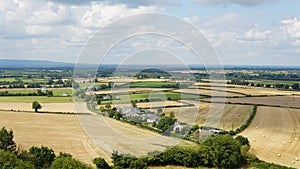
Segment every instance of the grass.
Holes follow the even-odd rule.
[[[0,81],[3,81],[12,82],[17,80],[14,78],[0,78]]]
[[[0,97],[0,102],[12,103],[16,103],[20,102],[20,103],[24,102],[26,103],[36,101],[43,103],[57,103],[72,102],[73,100],[73,98],[71,97],[56,97],[38,96],[9,96],[5,97]]]
[[[139,82],[134,82],[130,83],[129,87],[132,88],[137,88],[139,87],[144,88],[142,87],[148,88],[146,87],[151,88],[173,88],[177,85],[176,84],[175,82],[165,82],[149,81],[143,81]]]
[[[62,96],[63,93],[67,93],[69,95],[73,94],[72,93],[72,89],[51,89],[52,92],[53,90],[53,95],[56,96]]]
[[[297,81],[291,81],[277,80],[257,80],[256,82],[256,79],[253,83],[256,85],[257,84],[264,84],[264,85],[268,84],[272,85],[279,84],[288,85],[290,86],[294,84],[295,83],[300,83]]]
[[[37,93],[37,89],[27,90],[19,90],[7,89],[7,90],[5,89],[3,90],[1,90],[1,92],[8,91],[10,93],[14,93],[12,94],[19,93],[24,94],[33,93]],[[52,91],[54,96],[62,96],[63,93],[68,93],[66,94],[71,95],[72,93],[72,89],[50,89],[50,91]]]

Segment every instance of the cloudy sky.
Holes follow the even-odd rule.
[[[223,64],[249,64],[268,65],[272,64],[289,65],[300,65],[300,0],[105,0],[92,1],[86,0],[0,0],[0,59],[32,59],[57,61],[76,62],[78,56],[88,39],[98,30],[115,21],[123,17],[148,12],[158,12],[173,15],[181,18],[197,27],[209,41],[215,50]],[[131,45],[137,44],[136,40]],[[113,58],[108,61],[113,63]],[[122,46],[130,45],[130,40],[127,45]],[[143,38],[139,38],[142,42]]]

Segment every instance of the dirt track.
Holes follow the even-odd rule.
[[[246,136],[250,140],[251,146],[251,151],[255,154],[261,159],[266,161],[294,167],[300,168],[300,162],[295,159],[300,157],[300,110],[296,109],[277,108],[269,107],[258,107],[257,113],[252,123],[241,135]]]

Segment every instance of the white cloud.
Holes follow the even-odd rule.
[[[92,4],[91,4],[90,8],[83,16],[80,21],[81,26],[89,28],[99,28],[103,27],[109,23],[122,17],[123,17],[135,14],[147,12],[151,12],[158,11],[157,7],[153,6],[145,7],[141,6],[136,8],[129,8],[124,4],[118,4],[110,6],[105,5],[101,3],[94,3]]]
[[[272,2],[272,0],[193,0],[193,1],[201,4],[210,5],[224,5],[235,4],[243,6],[257,6],[265,3]]]
[[[147,12],[152,12],[161,10],[154,6],[142,6],[129,8],[126,4],[110,4],[98,2],[95,2],[84,5],[80,5],[63,3],[58,3],[54,1],[28,0],[0,0],[0,37],[6,45],[2,45],[1,49],[0,58],[13,56],[14,57],[34,57],[31,55],[39,56],[43,56],[39,59],[47,59],[48,56],[62,56],[59,58],[68,61],[75,61],[77,55],[85,41],[98,29],[119,18],[130,15]],[[16,48],[21,53],[11,52],[10,48]],[[12,44],[18,44],[17,46]]]

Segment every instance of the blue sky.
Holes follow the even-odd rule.
[[[209,41],[215,50],[223,64],[278,65],[300,65],[300,0],[133,0],[97,1],[75,0],[0,0],[0,59],[31,59],[76,62],[78,56],[86,41],[98,30],[116,20],[126,16],[148,12],[159,12],[173,15],[181,18],[197,27]],[[114,58],[108,56],[107,63],[114,63]],[[140,44],[146,44],[143,40],[139,40]],[[130,46],[139,42],[127,43]],[[119,50],[119,55],[122,55],[122,50]],[[154,43],[150,39],[148,43]],[[184,59],[184,54],[180,54]]]

